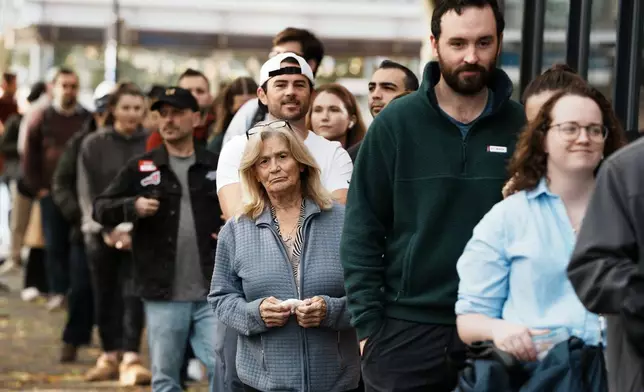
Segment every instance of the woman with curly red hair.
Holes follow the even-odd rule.
[[[512,195],[493,207],[477,226],[457,265],[460,281],[456,309],[458,334],[466,344],[482,341],[492,341],[497,348],[510,354],[522,362],[533,362],[544,357],[554,345],[575,336],[593,349],[601,340],[600,318],[585,309],[567,278],[566,270],[595,182],[595,174],[601,161],[625,144],[625,135],[607,99],[597,90],[587,85],[576,84],[555,93],[545,103],[520,136],[509,170],[515,175],[509,189]]]

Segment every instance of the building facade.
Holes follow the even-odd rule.
[[[119,77],[135,81],[144,87],[153,83],[171,83],[185,67],[199,68],[213,80],[214,90],[220,84],[242,75],[256,76],[270,49],[272,36],[287,26],[308,28],[323,40],[327,55],[319,73],[320,82],[338,81],[344,83],[359,97],[367,93],[367,80],[379,62],[385,58],[401,61],[419,73],[428,56],[429,24],[432,0],[199,0],[5,0],[0,0],[0,23],[5,43],[12,51],[12,64],[24,84],[40,78],[50,66],[64,63],[75,67],[81,74],[82,85],[89,90],[111,75],[113,64],[105,60],[110,48],[108,31],[118,18],[120,22],[118,57]],[[616,2],[612,0],[594,0],[593,13],[589,79],[593,84],[608,87],[612,76],[615,39]],[[543,68],[565,60],[566,34],[569,0],[547,0]],[[504,37],[501,65],[516,83],[519,77],[523,0],[503,0],[507,25]]]

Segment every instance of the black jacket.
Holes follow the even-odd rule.
[[[20,156],[17,148],[20,124],[23,117],[21,114],[14,114],[8,118],[4,125],[5,127],[4,135],[0,136],[0,152],[5,160],[5,165],[4,169],[7,176],[15,179],[20,177]]]
[[[612,155],[602,165],[597,177],[595,190],[587,209],[568,270],[568,277],[581,301],[590,312],[607,315],[607,349],[610,390],[625,392],[644,390],[644,276],[644,194],[644,178],[641,171],[644,166],[644,138],[640,138]]]
[[[172,296],[181,196],[181,187],[175,175],[170,168],[167,150],[162,146],[138,157],[133,158],[117,176],[110,185],[95,201],[93,211],[93,219],[107,227],[114,227],[123,222],[131,222],[135,225],[132,234],[132,249],[136,282],[142,298],[150,300],[170,300]],[[223,224],[215,183],[218,156],[199,146],[195,146],[196,161],[189,171],[189,184],[204,287],[209,290],[214,264],[213,252],[216,248],[216,242],[211,235],[217,233]],[[160,207],[155,215],[145,218],[138,218],[135,211],[135,200],[139,197],[157,198],[160,202]]]
[[[63,215],[72,227],[71,232],[71,241],[78,243],[83,243],[83,236],[80,229],[82,215],[78,197],[77,186],[77,163],[82,143],[85,137],[96,130],[96,124],[93,116],[86,123],[82,131],[74,135],[69,141],[57,165],[52,182],[52,196],[55,203],[59,208]]]
[[[23,116],[20,114],[14,114],[8,118],[5,124],[5,130],[4,134],[0,138],[0,151],[6,159],[19,159],[19,155],[17,147],[19,132],[20,124],[22,120]]]

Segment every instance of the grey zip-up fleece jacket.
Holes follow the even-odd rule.
[[[92,219],[92,205],[95,198],[103,192],[117,175],[133,157],[143,154],[146,150],[146,143],[149,132],[141,127],[128,137],[117,132],[111,127],[106,127],[88,136],[83,140],[78,158],[77,185],[79,202],[82,213],[82,220],[81,231],[86,234],[97,234],[103,227]]]
[[[327,304],[327,314],[319,328],[302,328],[297,323],[296,316],[292,316],[284,327],[268,328],[261,319],[259,307],[264,299],[271,296],[281,300],[299,298],[291,266],[287,258],[285,249],[274,228],[268,207],[256,222],[244,217],[229,220],[219,234],[211,291],[208,298],[219,321],[239,332],[236,367],[239,378],[245,384],[265,392],[277,391],[340,392],[357,388],[360,376],[359,348],[356,332],[351,326],[345,297],[343,268],[340,263],[339,246],[344,216],[344,207],[335,204],[330,211],[322,211],[313,201],[305,200],[304,238],[300,269],[301,299],[321,296]]]

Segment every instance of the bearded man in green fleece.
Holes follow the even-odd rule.
[[[458,279],[456,264],[475,226],[488,210],[502,198],[501,189],[506,178],[506,164],[513,152],[517,136],[525,122],[523,106],[510,100],[513,88],[511,80],[497,66],[505,20],[495,0],[443,0],[434,9],[432,20],[432,44],[436,61],[426,64],[420,90],[392,102],[374,119],[357,158],[349,190],[341,249],[349,309],[363,349],[363,377],[367,391],[453,391],[458,369],[465,357],[465,348],[456,331],[454,308],[457,297]]]

